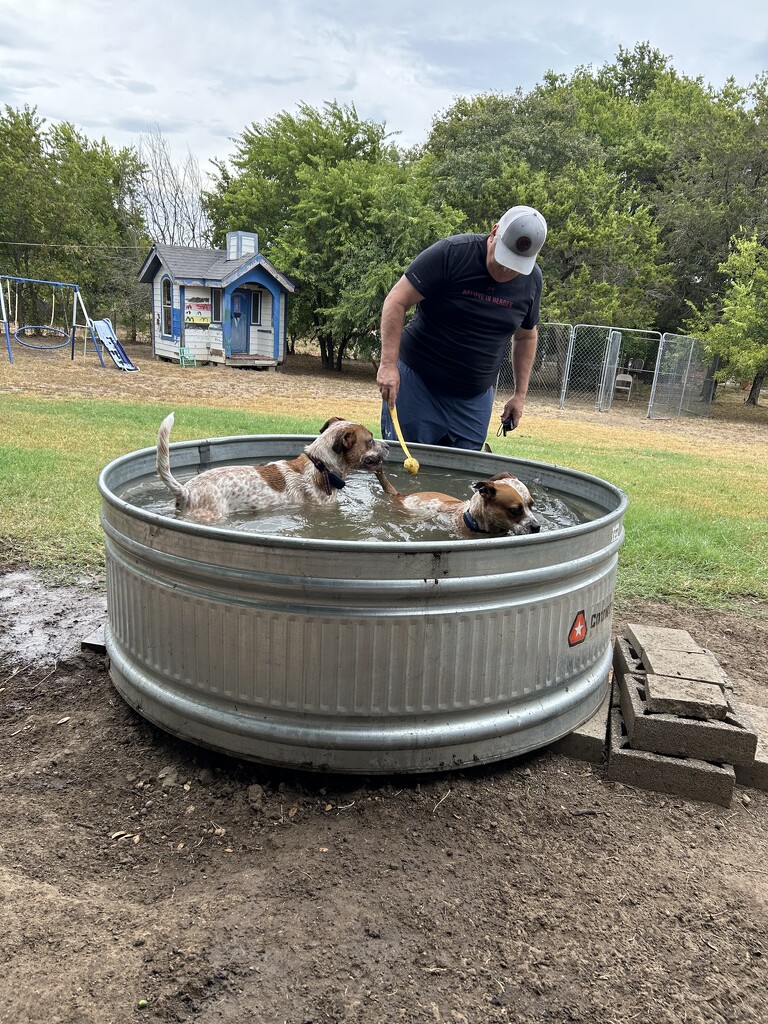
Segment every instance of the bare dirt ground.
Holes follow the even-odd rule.
[[[0,577],[0,917],[0,1023],[105,1024],[126,1020],[247,1024],[576,1022],[761,1022],[767,1020],[768,895],[768,801],[764,793],[739,788],[728,810],[608,783],[604,769],[545,751],[477,770],[420,777],[313,777],[238,761],[178,741],[137,717],[111,686],[104,657],[79,646],[105,616],[100,586],[56,588],[22,566]],[[300,360],[280,374],[155,365],[138,349],[139,375],[65,366],[60,373],[20,358],[0,379],[2,388],[76,400],[90,394],[181,402],[206,396],[211,403],[295,408],[299,398],[324,418],[338,400],[345,415],[376,415],[371,369],[343,376],[309,373]],[[756,608],[754,619],[637,602],[616,613],[614,633],[630,621],[686,628],[719,658],[742,700],[767,706],[768,609]],[[704,424],[714,443],[748,443],[731,423]],[[530,430],[560,412],[529,409]],[[626,430],[658,429],[627,414]],[[670,428],[701,436],[702,424]]]

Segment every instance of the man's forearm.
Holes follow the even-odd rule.
[[[382,399],[391,407],[395,406],[400,382],[398,363],[401,340],[407,310],[424,298],[403,275],[384,300],[381,321],[381,357],[377,375],[377,382]]]
[[[515,395],[524,398],[527,393],[537,349],[538,335],[537,327],[531,330],[518,330],[514,335],[512,347],[512,365],[515,384]]]
[[[389,295],[382,306],[381,331],[381,365],[387,367],[396,367],[399,358],[400,342],[405,320],[406,309]]]

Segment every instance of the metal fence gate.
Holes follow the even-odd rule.
[[[652,376],[652,370],[644,368],[646,361],[652,362],[662,337],[658,332],[601,325],[575,325],[566,379],[561,401],[561,408],[569,401],[593,404],[597,411],[608,412],[612,406],[617,372],[627,373],[632,377],[634,400],[643,402],[648,393],[646,385]],[[630,357],[628,352],[639,348],[647,354],[642,358]]]
[[[702,342],[698,339],[687,336],[665,333],[661,340],[647,416],[659,419],[688,415],[702,417],[710,416],[715,383],[709,370],[707,356]]]
[[[563,409],[568,402],[592,405],[598,412],[609,412],[613,405],[617,373],[628,374],[632,379],[631,386],[621,392],[628,405],[637,409],[646,405],[648,418],[670,418],[684,415],[709,416],[715,388],[702,342],[691,337],[638,329],[620,328],[604,325],[545,323],[539,325],[539,342],[529,384],[528,397],[556,403]],[[515,390],[510,348],[497,376],[496,393],[508,398]]]

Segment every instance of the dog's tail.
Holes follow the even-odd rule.
[[[157,445],[157,472],[161,479],[178,500],[185,494],[185,487],[173,477],[170,467],[169,444],[170,433],[174,422],[174,413],[170,413],[163,421],[158,432]]]

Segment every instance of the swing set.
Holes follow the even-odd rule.
[[[76,284],[4,275],[0,275],[0,308],[9,361],[13,363],[11,340],[12,333],[17,344],[32,349],[51,351],[71,345],[71,359],[74,360],[78,331],[82,331],[83,358],[90,340],[103,367],[105,366],[98,342],[94,322],[88,316],[79,288]],[[19,288],[25,284],[51,287],[51,311],[49,324],[19,324]],[[69,303],[63,294],[64,327],[55,325],[57,291],[71,290],[71,323],[69,315]],[[11,301],[11,282],[15,282],[15,305]],[[10,316],[12,310],[14,314],[13,321]],[[11,331],[11,323],[16,327]]]

